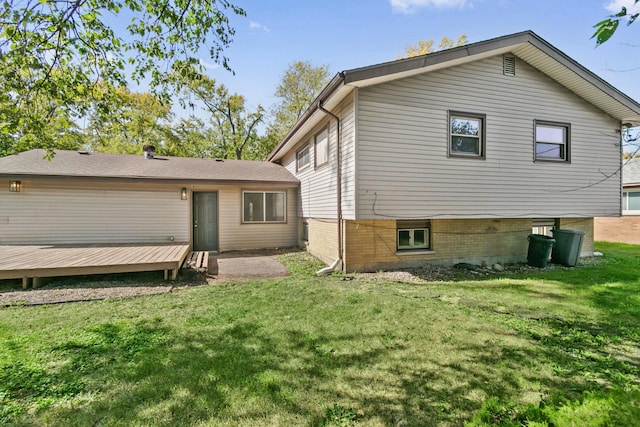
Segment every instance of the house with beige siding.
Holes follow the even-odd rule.
[[[297,196],[299,180],[281,166],[267,162],[113,154],[66,151],[58,150],[50,161],[43,150],[33,150],[0,158],[0,228],[0,245],[136,243],[188,242],[195,251],[224,251],[263,248],[282,248],[296,246],[298,242]]]
[[[624,161],[622,172],[623,172],[622,193],[622,216],[595,218],[595,226],[594,228],[595,240],[633,244],[640,244],[640,158],[634,158]]]
[[[283,165],[301,182],[296,206],[301,242],[313,254],[348,271],[365,271],[427,263],[451,264],[459,262],[513,262],[526,260],[529,233],[556,227],[585,231],[582,256],[593,253],[593,218],[621,214],[621,130],[624,124],[640,124],[640,105],[532,32],[528,31],[417,57],[338,72],[267,159]]]

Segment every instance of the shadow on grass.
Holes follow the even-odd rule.
[[[323,383],[332,378],[336,370],[351,366],[368,366],[388,356],[388,349],[370,349],[357,353],[335,355],[330,343],[351,341],[368,337],[309,335],[299,331],[288,331],[286,343],[274,342],[258,323],[242,322],[232,324],[223,330],[177,336],[172,328],[160,322],[140,322],[133,326],[120,326],[109,323],[89,328],[82,339],[68,341],[52,349],[67,363],[57,379],[83,379],[86,394],[96,393],[97,399],[90,399],[79,407],[52,409],[46,416],[49,425],[96,425],[107,424],[128,425],[133,424],[170,426],[196,424],[210,419],[222,422],[267,424],[273,405],[293,419],[316,420],[311,424],[322,424],[322,419],[316,408],[301,404],[300,394],[307,390],[324,387]]]
[[[447,330],[435,336],[432,348],[423,337],[418,351],[410,351],[416,344],[400,335],[404,330],[393,324],[374,333],[343,333],[338,329],[312,333],[287,324],[286,330],[275,330],[249,318],[244,305],[238,304],[211,318],[208,311],[200,311],[179,325],[173,325],[169,319],[105,323],[78,329],[77,336],[51,348],[60,371],[19,396],[19,386],[8,391],[20,399],[39,398],[37,388],[55,387],[68,384],[63,390],[85,400],[50,408],[38,415],[42,425],[156,425],[161,426],[207,424],[282,425],[324,425],[328,406],[332,413],[351,418],[355,413],[361,425],[460,425],[482,407],[483,402],[495,397],[504,402],[541,401],[556,408],[556,415],[570,417],[573,412],[621,414],[607,425],[618,425],[619,418],[640,415],[631,402],[637,397],[639,370],[637,308],[623,306],[625,293],[635,295],[637,278],[605,280],[605,271],[597,273],[598,280],[574,278],[575,283],[562,281],[561,286],[575,293],[561,298],[579,297],[595,305],[603,315],[593,322],[552,316],[532,316],[517,310],[497,312],[494,306],[462,299],[455,304],[436,298],[411,298],[417,303],[401,307],[408,310],[448,304],[452,317],[440,322],[454,329],[456,312],[473,313],[467,317],[477,322],[474,331],[458,338]],[[21,379],[33,371],[17,369],[8,373]],[[526,298],[541,298],[534,290],[526,289]],[[522,289],[505,282],[506,289],[515,292]],[[593,411],[586,410],[588,402],[596,402]],[[266,294],[256,294],[255,299],[263,302]],[[373,314],[386,315],[385,309],[379,308]],[[396,316],[389,319],[401,323],[406,319]],[[536,395],[523,397],[523,388]],[[614,293],[610,300],[600,291]],[[255,318],[262,319],[260,305]],[[389,294],[388,302],[393,303],[394,294]],[[248,284],[240,290],[252,291]],[[356,297],[353,306],[361,305]]]
[[[553,332],[548,336],[531,336],[538,344],[534,354],[529,348],[492,341],[475,344],[453,339],[448,346],[454,357],[441,359],[426,348],[423,354],[407,353],[408,341],[384,334],[360,334],[312,333],[291,329],[278,336],[265,329],[261,323],[238,319],[217,329],[208,328],[209,318],[195,317],[189,321],[200,327],[178,329],[161,319],[124,323],[104,323],[85,328],[75,337],[52,348],[52,355],[61,362],[60,371],[39,386],[72,393],[68,397],[86,395],[86,400],[70,406],[57,406],[46,411],[39,420],[49,425],[148,425],[167,426],[205,423],[269,425],[324,425],[325,417],[315,403],[306,401],[305,396],[312,396],[326,406],[326,402],[342,402],[362,410],[357,419],[365,424],[374,419],[386,425],[434,425],[440,423],[460,425],[481,407],[481,400],[491,397],[511,401],[520,397],[523,380],[540,384],[542,389],[555,391],[553,396],[537,396],[558,403],[579,400],[585,390],[605,390],[610,386],[623,387],[633,382],[638,362],[613,360],[600,353],[606,343],[574,333],[569,342],[567,330],[576,331],[579,325],[545,320]],[[551,363],[557,367],[555,376],[538,376],[537,368]],[[38,388],[22,391],[22,398],[37,397]],[[349,385],[345,391],[336,386],[336,375]],[[354,342],[368,342],[361,349]],[[486,333],[480,326],[477,334]]]

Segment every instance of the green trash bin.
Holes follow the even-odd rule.
[[[556,243],[552,251],[551,259],[553,263],[562,264],[571,267],[576,266],[578,258],[579,258],[585,233],[581,230],[559,229],[553,229],[553,236],[556,241]]]
[[[529,242],[527,258],[528,265],[542,268],[546,267],[550,257],[555,240],[554,238],[548,236],[537,234],[530,234],[528,237]]]

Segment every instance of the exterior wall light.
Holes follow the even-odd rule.
[[[16,180],[12,180],[11,182],[10,180],[10,192],[20,192],[22,187],[21,181]]]
[[[181,197],[180,195],[181,200],[187,200],[187,194],[188,196],[187,189],[188,188],[182,188],[181,191]]]

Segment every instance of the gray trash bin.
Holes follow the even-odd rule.
[[[585,233],[581,230],[559,229],[553,229],[553,236],[556,242],[552,250],[551,259],[552,263],[562,264],[571,267],[576,266],[578,258],[579,258]]]

